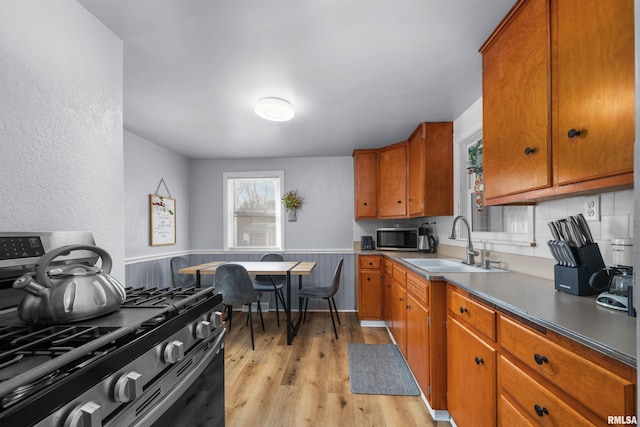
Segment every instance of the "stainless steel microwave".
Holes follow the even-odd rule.
[[[376,231],[376,242],[377,249],[382,250],[416,251],[418,250],[418,228],[378,228]]]

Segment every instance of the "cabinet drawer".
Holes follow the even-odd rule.
[[[416,299],[418,301],[427,307],[429,303],[428,284],[427,280],[414,275],[409,273],[406,277],[407,287],[407,291],[413,295]]]
[[[458,318],[464,321],[481,333],[490,339],[495,341],[496,337],[496,312],[478,302],[466,297],[449,286],[448,289],[447,301],[449,311]]]
[[[605,419],[609,415],[633,415],[635,411],[635,385],[629,381],[605,369],[593,362],[550,341],[542,335],[516,323],[512,320],[504,316],[500,316],[500,342],[503,349],[509,352],[533,370],[569,394],[573,396],[586,406]]]
[[[381,267],[381,258],[378,256],[359,256],[359,267],[361,270],[370,269],[379,270]]]
[[[384,270],[385,274],[392,275],[393,269],[393,263],[387,260],[385,260],[384,263]]]
[[[503,395],[501,395],[499,400],[498,409],[498,426],[503,427],[519,426],[522,427],[532,427],[534,424],[523,415],[518,408],[517,408]]]
[[[591,426],[595,424],[584,418],[581,414],[571,407],[570,403],[566,403],[533,379],[503,356],[501,356],[499,363],[499,372],[500,394],[509,394],[520,407],[522,411],[530,418],[545,426]]]

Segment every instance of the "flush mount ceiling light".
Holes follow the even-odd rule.
[[[262,118],[272,121],[286,121],[291,120],[294,116],[294,110],[290,103],[280,98],[269,97],[260,99],[256,102],[255,110],[256,114]]]

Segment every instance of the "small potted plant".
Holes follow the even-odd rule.
[[[283,195],[282,198],[285,207],[288,211],[288,221],[297,221],[296,213],[296,209],[302,206],[303,197],[301,197],[297,194],[297,190],[291,190]]]

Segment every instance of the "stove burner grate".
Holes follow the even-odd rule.
[[[204,289],[195,287],[179,288],[134,288],[128,287],[126,290],[127,297],[122,307],[140,308],[151,307],[155,308],[160,307],[166,307],[175,304],[176,302],[200,293]]]

